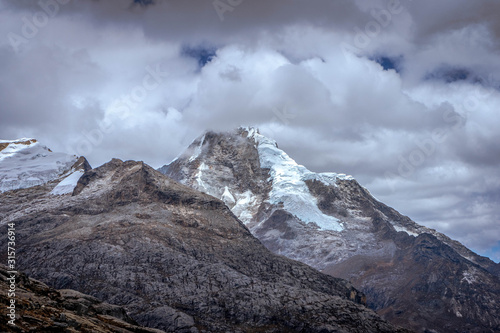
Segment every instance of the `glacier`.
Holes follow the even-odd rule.
[[[317,200],[310,192],[305,180],[314,179],[333,185],[337,178],[350,179],[354,179],[349,176],[343,176],[332,173],[322,174],[313,173],[303,166],[298,164],[283,151],[278,148],[275,141],[262,135],[256,130],[251,128],[247,130],[249,138],[254,140],[259,154],[261,168],[266,168],[270,170],[270,179],[272,182],[272,188],[267,201],[271,204],[282,204],[287,211],[306,223],[313,223],[323,230],[327,230],[340,231],[344,229],[340,220],[332,216],[324,214],[318,207]]]
[[[40,144],[36,139],[28,138],[13,140],[0,140],[0,192],[8,191],[22,188],[26,188],[43,184],[56,179],[69,170],[78,159],[77,155],[71,155],[63,153],[55,153],[45,146]]]

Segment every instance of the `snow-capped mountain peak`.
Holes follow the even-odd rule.
[[[475,254],[461,244],[433,230],[420,225],[377,200],[351,176],[334,173],[316,173],[297,163],[272,140],[259,133],[258,129],[246,127],[227,133],[208,132],[191,144],[189,148],[174,161],[160,169],[165,175],[222,200],[262,243],[274,252],[305,263],[331,275],[352,280],[367,294],[373,306],[397,322],[408,324],[405,318],[412,317],[434,329],[440,325],[436,318],[445,318],[456,327],[461,327],[460,320],[467,316],[469,320],[488,321],[498,323],[496,310],[482,305],[497,298],[494,283],[485,288],[474,281],[497,280],[498,267],[492,262]],[[437,315],[428,315],[428,309],[437,302],[442,303],[445,310]],[[475,301],[477,293],[488,293],[484,301]],[[457,283],[454,276],[467,276]],[[426,293],[429,288],[435,291],[435,295]],[[456,312],[464,316],[457,319]],[[429,304],[420,302],[423,297]]]
[[[262,168],[275,168],[281,174],[288,172],[297,173],[301,175],[304,179],[311,180],[315,179],[321,181],[327,185],[335,185],[337,179],[346,180],[354,180],[353,176],[331,172],[325,173],[316,173],[310,171],[302,165],[297,164],[286,152],[278,148],[278,144],[275,140],[262,135],[258,129],[251,127],[240,127],[239,131],[247,133],[247,138],[254,140],[256,146],[259,150],[259,155]]]
[[[253,217],[256,212],[256,207],[263,203],[271,206],[278,205],[305,223],[309,223],[323,230],[332,230],[339,231],[343,229],[342,224],[338,218],[323,213],[319,208],[315,197],[311,194],[306,181],[319,181],[329,186],[336,186],[337,180],[349,181],[354,179],[343,174],[329,173],[315,173],[298,164],[285,152],[278,148],[277,142],[261,134],[258,129],[251,127],[241,127],[233,133],[227,133],[231,147],[222,148],[217,142],[217,134],[209,131],[195,140],[181,156],[172,162],[173,164],[186,162],[192,171],[179,171],[183,173],[191,173],[195,177],[191,179],[179,179],[184,183],[192,186],[199,190],[215,196],[224,201],[242,221],[251,226],[257,222]],[[250,163],[256,163],[259,169],[268,170],[267,176],[253,179],[253,189],[244,188],[244,184],[235,187],[233,182],[229,182],[222,187],[218,182],[220,177],[225,178],[235,172],[222,168],[217,156],[224,159],[226,152],[233,155],[243,148],[248,151],[253,151],[254,160]],[[214,175],[222,170],[226,175]],[[270,191],[266,191],[261,188],[270,186]],[[159,171],[166,172],[162,167]],[[249,157],[241,156],[245,160]]]
[[[12,156],[17,153],[19,153],[25,149],[32,147],[39,144],[36,139],[30,138],[22,138],[14,140],[0,140],[0,162],[4,159]]]
[[[14,140],[0,140],[0,192],[2,192],[39,185],[58,179],[65,179],[65,183],[58,187],[53,194],[62,194],[69,193],[71,184],[75,183],[74,179],[76,176],[69,177],[77,171],[80,176],[83,170],[90,167],[84,158],[80,158],[75,155],[54,152],[33,138],[22,138]]]

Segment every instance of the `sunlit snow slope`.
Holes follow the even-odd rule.
[[[36,139],[28,138],[13,140],[0,140],[0,192],[2,192],[44,184],[50,181],[65,178],[64,183],[54,190],[53,194],[62,194],[72,192],[75,184],[82,172],[72,175],[79,167],[79,158],[75,155],[53,152],[45,146],[39,143]]]
[[[247,128],[248,138],[254,140],[259,153],[260,162],[261,168],[270,169],[270,179],[272,183],[272,189],[269,194],[268,202],[271,204],[282,204],[284,209],[301,220],[306,223],[314,223],[322,229],[341,231],[343,228],[338,218],[322,213],[318,207],[316,198],[312,196],[305,182],[307,180],[319,180],[329,185],[334,185],[337,178],[348,180],[352,180],[352,176],[341,175],[332,173],[324,174],[313,173],[303,166],[298,164],[283,151],[277,147],[276,142],[260,134],[254,129]]]

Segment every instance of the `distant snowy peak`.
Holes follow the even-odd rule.
[[[37,140],[30,138],[23,138],[15,140],[0,140],[0,161],[4,159],[12,156],[15,154],[20,152],[25,149],[33,146],[37,144]]]
[[[0,192],[1,192],[41,185],[54,180],[67,178],[76,171],[85,170],[90,168],[85,158],[63,153],[58,153],[54,152],[47,147],[39,143],[36,139],[30,138],[24,138],[13,140],[0,140]],[[61,194],[69,192],[70,185],[67,183],[64,191],[60,188],[52,194]],[[72,176],[67,182],[76,177]]]
[[[286,153],[280,149],[275,141],[261,134],[258,129],[251,127],[241,127],[231,132],[207,132],[193,141],[190,146],[176,159],[158,170],[178,181],[222,200],[243,223],[263,242],[276,240],[277,246],[276,251],[283,249],[291,234],[284,231],[286,226],[294,223],[294,219],[314,232],[319,245],[324,239],[331,243],[336,236],[339,244],[343,243],[332,256],[333,260],[315,260],[302,258],[300,245],[295,253],[281,253],[319,268],[323,267],[330,262],[343,260],[354,253],[364,254],[363,246],[359,246],[365,240],[346,241],[340,233],[347,234],[356,230],[363,230],[370,238],[374,216],[381,216],[394,232],[403,232],[412,237],[427,233],[432,235],[451,246],[465,258],[489,268],[490,262],[483,264],[480,258],[462,245],[435,231],[420,225],[380,202],[373,196],[351,176],[335,173],[316,173],[297,163]],[[297,236],[304,231],[297,231]],[[339,233],[333,238],[332,233]]]
[[[279,148],[276,141],[261,134],[258,128],[250,127],[241,127],[232,133],[221,133],[207,132],[193,141],[185,151],[170,163],[174,162],[180,158],[187,159],[187,162],[191,163],[197,160],[203,160],[204,156],[203,152],[209,143],[206,136],[212,134],[232,137],[236,140],[242,137],[251,141],[258,150],[261,167],[271,169],[278,164],[282,172],[285,171],[299,172],[305,180],[317,180],[322,182],[326,185],[335,185],[336,179],[345,180],[355,180],[352,176],[341,173],[328,172],[326,173],[318,173],[312,172],[303,166],[298,164],[285,152]]]
[[[1,140],[0,138],[0,151],[4,149],[7,145],[13,144],[16,145],[18,144],[29,145],[37,142],[37,140],[33,138],[18,138],[20,139],[10,140]]]
[[[224,133],[207,132],[193,141],[187,149],[176,160],[158,170],[185,184],[223,200],[242,221],[250,227],[254,227],[261,220],[256,218],[261,205],[280,207],[303,222],[327,230],[341,231],[344,227],[338,218],[324,213],[320,209],[316,198],[310,192],[307,181],[318,181],[327,186],[337,186],[337,181],[352,181],[353,177],[335,173],[316,173],[297,163],[285,152],[279,148],[275,141],[261,134],[258,129],[251,127],[241,127],[232,132]]]

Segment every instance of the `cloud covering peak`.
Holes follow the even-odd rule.
[[[499,150],[500,62],[498,55],[500,44],[499,3],[495,1],[346,1],[284,2],[227,0],[213,1],[91,1],[43,0],[39,2],[25,1],[3,1],[0,5],[0,63],[2,67],[0,82],[1,117],[0,130],[2,137],[35,136],[56,150],[86,156],[94,166],[113,158],[144,160],[154,166],[163,165],[180,153],[191,141],[206,129],[230,130],[241,125],[259,125],[263,134],[272,137],[298,162],[315,171],[331,171],[352,174],[378,198],[423,224],[443,232],[496,261],[500,261]]]

